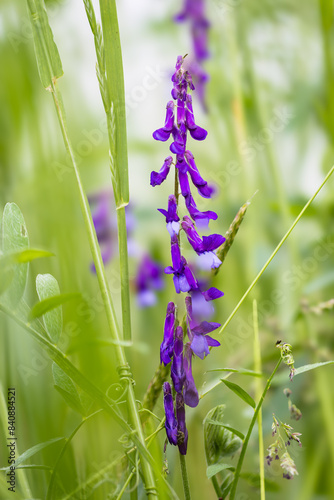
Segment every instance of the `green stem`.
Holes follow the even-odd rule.
[[[246,452],[248,444],[253,428],[255,424],[266,394],[270,387],[271,382],[279,367],[282,361],[281,356],[278,362],[272,373],[267,381],[267,383],[259,401],[257,405],[246,436],[244,441],[235,472],[234,479],[231,490],[229,500],[234,500],[237,486],[242,466],[243,462]]]
[[[131,341],[131,325],[130,302],[129,276],[128,261],[128,256],[127,233],[126,223],[125,208],[122,207],[116,210],[117,214],[118,239],[119,249],[120,270],[121,286],[122,321],[123,325],[123,337],[125,341]]]
[[[259,451],[260,486],[261,500],[265,500],[265,485],[264,462],[264,449],[263,438],[262,415],[262,410],[260,407],[258,414],[258,419],[257,417],[258,425]],[[258,313],[257,302],[255,299],[253,302],[253,312],[254,334],[254,370],[261,373],[262,372],[261,353],[261,349],[259,336],[258,319]],[[262,379],[257,377],[256,382],[256,388],[255,392],[256,396],[256,401],[260,399],[262,391]]]
[[[334,172],[334,165],[332,167],[321,184],[313,195],[308,201],[303,208],[287,232],[283,237],[273,252],[257,275],[252,282],[236,306],[223,325],[219,332],[222,333],[228,325],[240,307],[260,278],[275,256],[281,247],[287,239],[303,215],[315,198],[320,191]]]
[[[180,464],[181,471],[185,500],[191,500],[190,490],[188,478],[185,455],[180,454],[179,452]]]
[[[186,459],[185,455],[181,455],[179,452],[181,471],[182,479],[184,495],[185,500],[191,500],[189,483],[187,469]]]
[[[215,490],[218,499],[221,498],[221,490],[216,476],[215,475],[211,477],[211,481]]]

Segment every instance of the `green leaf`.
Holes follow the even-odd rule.
[[[229,464],[223,463],[217,463],[207,467],[206,472],[207,478],[209,479],[215,475],[223,470],[230,469],[230,470],[235,468]]]
[[[53,376],[55,385],[55,389],[60,393],[68,405],[75,411],[83,415],[85,414],[84,410],[82,406],[79,394],[73,382],[69,376],[55,363],[53,363],[52,368]]]
[[[256,405],[255,402],[251,396],[243,389],[238,385],[229,381],[222,379],[222,382],[231,390],[244,401],[249,405],[255,409]]]
[[[294,375],[295,376],[308,371],[324,366],[332,364],[334,364],[334,361],[325,361],[327,362],[322,362],[311,364],[304,365],[296,369]]]
[[[224,368],[219,368],[215,369],[207,370],[206,374],[207,373],[212,372],[228,372],[235,373],[257,377],[262,377],[263,375],[263,373],[254,371],[252,370],[244,369]]]
[[[61,441],[65,439],[64,437],[57,437],[59,438],[54,438],[42,443],[40,443],[30,448],[23,453],[16,459],[15,463],[15,467],[16,467],[21,464],[34,455],[40,451],[56,442],[57,442]],[[10,467],[5,467],[7,468],[1,468],[0,470],[2,470],[6,471],[10,469]]]
[[[29,241],[26,225],[22,214],[18,206],[14,203],[7,203],[4,209],[2,227],[3,252],[5,256],[1,258],[6,258],[6,254],[28,249]],[[15,265],[14,274],[9,285],[7,275],[6,292],[6,297],[12,307],[15,307],[21,299],[25,290],[28,272],[28,263],[24,264]]]
[[[77,292],[74,293],[67,293],[56,295],[52,297],[48,298],[36,303],[33,307],[29,315],[29,319],[34,319],[41,316],[67,302],[74,299],[81,299],[81,294]]]
[[[62,65],[58,50],[53,38],[53,34],[49,24],[44,2],[43,0],[27,0],[33,34],[36,57],[40,78],[43,86],[47,88],[51,86],[52,82],[63,75]]]
[[[226,457],[232,455],[238,451],[242,445],[242,440],[233,432],[228,429],[223,422],[225,405],[219,405],[209,411],[204,420],[204,437],[206,457],[208,465],[213,465],[221,462]]]
[[[30,314],[31,318],[44,314],[44,318],[43,318],[46,330],[52,342],[57,343],[62,330],[62,308],[56,303],[55,309],[51,307],[47,308],[48,304],[45,305],[43,301],[60,295],[60,289],[57,280],[50,274],[45,274],[43,275],[39,274],[36,279],[36,287],[38,296],[41,302],[43,302],[41,306],[36,304]]]
[[[54,256],[54,254],[50,252],[42,250],[32,249],[28,249],[21,251],[12,253],[4,255],[0,257],[0,270],[5,269],[16,264],[27,263],[39,258]]]
[[[230,431],[235,434],[243,440],[245,439],[245,438],[244,434],[232,427],[224,424],[218,421],[208,419],[206,422],[206,423],[220,426]]]

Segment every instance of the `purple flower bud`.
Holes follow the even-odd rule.
[[[161,184],[167,178],[170,168],[171,163],[172,164],[173,160],[174,159],[170,156],[165,159],[165,160],[163,165],[159,171],[159,172],[152,171],[151,173],[151,177],[150,184],[154,187]]]
[[[179,450],[182,455],[186,455],[187,449],[188,436],[188,432],[186,427],[185,416],[184,399],[181,393],[177,393],[176,396],[176,411],[177,423],[178,427],[177,442]]]
[[[175,313],[175,305],[172,301],[168,303],[164,328],[164,334],[163,341],[160,348],[160,361],[166,365],[170,363],[172,359],[173,354],[174,340]]]
[[[170,385],[167,381],[163,384],[164,400],[164,406],[166,418],[165,425],[167,437],[170,443],[176,446],[177,444],[177,432],[178,434],[177,422],[174,411],[174,404]]]
[[[184,401],[188,406],[192,407],[196,407],[199,402],[199,398],[197,389],[195,385],[192,373],[192,351],[187,344],[183,363],[185,375],[184,389],[183,391]]]
[[[177,326],[175,333],[175,338],[173,352],[173,357],[171,369],[171,376],[176,393],[181,393],[182,391],[185,376],[183,366],[183,330],[181,326]]]
[[[176,199],[174,195],[170,195],[168,201],[168,209],[167,211],[163,209],[158,209],[158,211],[162,213],[166,218],[166,226],[169,233],[171,237],[175,235],[178,235],[180,227],[179,220],[180,220],[177,214],[177,204]]]
[[[161,128],[156,130],[153,134],[153,138],[156,140],[162,141],[164,142],[168,140],[171,134],[174,124],[174,102],[170,100],[167,104],[166,109],[166,114],[165,123],[164,127]]]

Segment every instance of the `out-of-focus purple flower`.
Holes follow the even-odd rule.
[[[185,258],[181,254],[178,241],[177,235],[173,235],[171,239],[171,246],[172,266],[165,267],[165,274],[174,274],[173,279],[176,293],[187,292],[198,288],[198,284],[196,279],[193,275],[189,267]]]
[[[202,359],[210,353],[209,347],[219,346],[221,344],[207,334],[210,333],[222,325],[218,323],[204,321],[198,324],[194,321],[192,313],[192,302],[191,297],[186,297],[187,318],[188,324],[188,335],[190,342],[190,347],[193,353]]]
[[[211,268],[216,268],[221,265],[221,261],[214,252],[225,240],[224,236],[217,234],[213,234],[209,236],[203,236],[203,239],[199,236],[191,220],[188,216],[185,216],[182,221],[181,225],[187,236],[189,242],[195,251],[200,257],[201,261],[201,265],[203,269],[207,270]]]
[[[196,407],[199,402],[199,397],[197,389],[193,378],[192,369],[192,359],[193,353],[188,343],[185,349],[185,355],[183,360],[183,364],[185,376],[184,388],[183,392],[184,400],[187,405],[191,407]]]
[[[175,333],[175,337],[173,353],[173,359],[171,369],[171,376],[175,390],[178,393],[182,392],[184,381],[185,376],[183,366],[183,330],[181,326],[177,326]]]
[[[177,214],[177,204],[176,199],[174,195],[170,195],[168,201],[168,209],[167,211],[163,209],[158,209],[159,212],[163,214],[166,218],[166,226],[169,233],[171,237],[175,235],[178,235],[180,227],[179,218]]]
[[[191,73],[196,86],[197,94],[205,110],[206,109],[205,100],[205,84],[208,79],[208,75],[203,68],[203,61],[209,57],[208,44],[208,32],[210,24],[205,15],[205,0],[184,0],[183,10],[173,18],[177,22],[183,22],[188,20],[190,24],[191,35],[193,44],[193,56],[189,64],[189,70]]]
[[[170,443],[176,446],[178,441],[177,438],[178,428],[177,421],[175,415],[173,398],[170,385],[167,381],[163,384],[164,400],[164,406],[166,418],[165,424],[166,432],[168,439]]]
[[[140,307],[149,307],[155,305],[157,298],[155,292],[162,289],[164,285],[162,277],[162,267],[157,263],[153,261],[149,255],[144,255],[138,267],[137,275],[135,281],[135,286],[137,294],[137,302]]]
[[[166,365],[170,363],[172,359],[174,343],[174,337],[175,315],[175,305],[173,302],[169,302],[167,308],[165,323],[164,330],[164,334],[163,341],[160,348],[160,357],[161,363],[164,363]]]
[[[186,455],[187,449],[188,436],[188,432],[186,427],[185,416],[184,399],[182,393],[176,393],[176,414],[178,430],[177,438],[177,442],[179,450],[182,455]]]
[[[165,160],[163,165],[159,171],[159,172],[152,171],[151,174],[151,179],[150,184],[154,187],[161,184],[163,182],[164,182],[167,177],[170,170],[170,167],[174,159],[170,156],[165,159]]]

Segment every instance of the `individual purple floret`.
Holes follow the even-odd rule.
[[[159,171],[159,172],[152,171],[151,174],[151,179],[150,184],[154,187],[161,184],[164,180],[165,181],[168,175],[173,160],[174,159],[170,156],[165,159],[165,160],[163,165]]]
[[[162,267],[157,263],[153,261],[149,255],[144,255],[138,267],[137,274],[135,281],[135,286],[137,293],[137,302],[140,307],[149,307],[154,305],[157,299],[156,295],[156,291],[160,290],[165,286],[162,277]]]
[[[159,212],[163,214],[166,218],[166,226],[169,233],[172,238],[174,235],[178,235],[180,227],[179,218],[177,212],[177,203],[176,199],[174,195],[170,195],[168,201],[168,209],[167,211],[163,209],[158,209]]]
[[[174,102],[172,101],[167,102],[166,111],[165,125],[161,128],[156,130],[153,134],[154,139],[156,140],[163,141],[163,142],[168,140],[174,126]]]
[[[165,274],[174,274],[173,279],[176,293],[184,292],[188,292],[198,288],[198,284],[196,279],[192,273],[189,267],[185,258],[181,254],[178,240],[177,235],[173,235],[171,239],[171,246],[172,266],[165,267]]]
[[[203,225],[208,225],[210,220],[217,220],[218,216],[217,215],[214,211],[207,211],[203,212],[199,211],[191,194],[190,195],[186,197],[185,202],[186,202],[186,206],[191,217],[196,223],[199,223]]]
[[[188,216],[185,216],[182,221],[181,225],[187,236],[189,242],[195,251],[200,257],[200,264],[203,269],[207,270],[211,268],[217,268],[221,265],[221,261],[214,252],[217,248],[221,246],[225,239],[222,235],[217,234],[213,234],[209,236],[203,236],[203,238],[200,238],[191,220]]]
[[[178,431],[177,436],[177,442],[179,450],[182,455],[186,455],[187,450],[188,436],[188,432],[186,426],[185,418],[185,414],[184,399],[182,393],[176,393],[176,407],[177,427]]]
[[[185,403],[191,407],[196,407],[199,402],[199,397],[197,389],[193,378],[192,369],[192,359],[193,353],[191,349],[189,344],[187,344],[185,350],[185,355],[183,360],[183,364],[185,377],[183,394]]]
[[[167,310],[164,329],[164,336],[163,341],[160,348],[160,357],[161,363],[164,363],[166,365],[170,363],[172,359],[174,344],[174,338],[175,316],[175,305],[173,302],[169,302],[168,307],[167,305]]]
[[[186,297],[187,318],[188,324],[188,335],[190,342],[190,347],[193,353],[202,359],[210,353],[209,347],[220,346],[220,342],[207,335],[221,326],[219,323],[211,322],[204,321],[198,324],[193,320],[192,309],[192,302],[191,297]]]
[[[166,418],[165,425],[167,437],[170,443],[176,446],[178,441],[177,438],[178,430],[178,426],[174,410],[174,405],[172,393],[170,384],[166,381],[163,385],[164,399],[164,406]]]
[[[182,391],[185,376],[183,366],[183,330],[181,326],[177,326],[175,333],[175,337],[173,353],[173,359],[171,369],[171,376],[176,393],[181,393]]]

